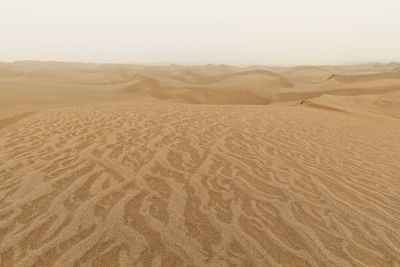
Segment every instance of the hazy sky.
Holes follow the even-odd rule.
[[[70,61],[154,63],[217,63],[240,64],[326,64],[400,60],[400,0],[202,0],[145,0],[141,1],[129,0],[1,0],[0,15],[0,61],[8,61],[32,59]]]

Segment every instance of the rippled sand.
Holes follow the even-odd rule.
[[[147,103],[130,103],[126,99],[109,103],[104,100],[86,103],[27,108],[19,106],[4,108],[4,118],[0,118],[0,266],[183,266],[400,266],[400,147],[399,94],[385,93],[366,96],[327,95],[294,102],[265,105],[199,105],[162,101]]]

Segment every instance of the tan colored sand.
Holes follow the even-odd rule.
[[[70,63],[19,62],[0,66],[0,266],[304,266],[398,266],[400,262],[400,120],[400,81],[390,67],[379,65],[276,68],[262,66],[243,68],[222,65],[198,66],[167,66],[105,65]],[[340,76],[331,78],[325,73],[341,70]]]

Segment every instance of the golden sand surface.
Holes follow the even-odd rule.
[[[0,266],[400,266],[400,67],[395,64],[376,64],[345,66],[316,66],[282,67],[252,66],[243,68],[225,65],[187,66],[176,65],[162,66],[120,65],[25,61],[12,63],[0,63]]]

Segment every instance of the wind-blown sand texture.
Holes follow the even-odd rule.
[[[400,76],[397,65],[309,66],[289,68],[215,66],[124,66],[48,62],[17,62],[0,65],[0,266],[400,266]]]

